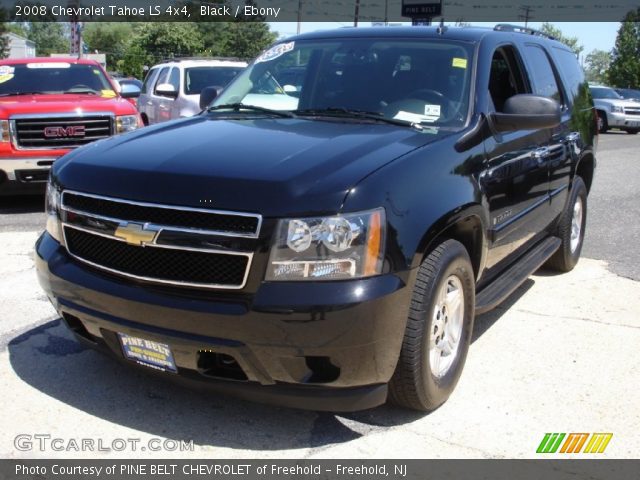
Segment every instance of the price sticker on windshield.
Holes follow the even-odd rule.
[[[289,42],[277,45],[276,45],[259,56],[254,62],[257,63],[265,62],[273,60],[294,49],[295,42]]]
[[[5,65],[4,66],[0,66],[0,83],[2,83],[6,82],[10,80],[14,77],[15,68],[11,66]]]

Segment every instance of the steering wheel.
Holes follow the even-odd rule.
[[[445,106],[448,102],[445,96],[441,92],[431,89],[419,89],[411,92],[405,97],[408,99],[418,99],[430,102],[438,105]]]

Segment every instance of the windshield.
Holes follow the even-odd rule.
[[[237,74],[243,70],[243,67],[202,66],[189,68],[185,69],[185,84],[184,86],[185,94],[199,95],[203,88],[210,86],[223,87],[227,85]]]
[[[622,99],[622,97],[614,90],[610,88],[592,88],[591,91],[593,98],[602,99]]]
[[[359,38],[353,39],[309,40],[280,43],[263,53],[222,92],[212,105],[242,104],[321,117],[323,113],[369,112],[384,118],[431,125],[463,126],[467,116],[471,76],[471,44],[438,39],[384,39]],[[354,120],[367,121],[361,115]]]
[[[105,96],[116,96],[112,86],[100,68],[94,65],[84,64],[74,64],[63,62],[46,62],[40,63],[35,62],[24,64],[0,65],[0,96],[9,94],[34,93],[50,94],[71,93],[93,93]]]

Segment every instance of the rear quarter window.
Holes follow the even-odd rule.
[[[560,68],[561,75],[565,83],[571,102],[574,103],[575,99],[581,92],[581,87],[585,87],[585,76],[582,68],[579,63],[576,54],[569,50],[556,47],[552,49],[553,54],[556,59],[556,63]]]

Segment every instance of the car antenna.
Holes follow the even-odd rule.
[[[436,31],[438,35],[442,35],[446,32],[447,28],[444,24],[444,17],[441,17],[440,25],[438,26],[437,31]]]

